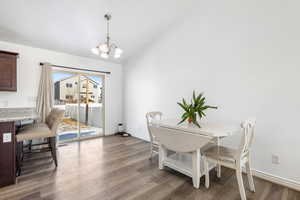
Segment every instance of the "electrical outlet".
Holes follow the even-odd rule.
[[[8,143],[12,141],[12,133],[3,133],[3,143]]]
[[[279,164],[279,157],[276,155],[272,154],[272,164]]]

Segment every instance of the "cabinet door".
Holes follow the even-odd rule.
[[[0,53],[0,91],[15,91],[17,90],[16,67],[16,61],[17,57],[13,55],[8,54]]]
[[[15,163],[16,158],[15,155],[15,132],[14,123],[12,122],[3,122],[5,123],[0,123],[0,187],[13,184],[15,183],[16,176]],[[11,141],[5,141],[4,143],[4,136],[2,136],[6,133],[11,133]],[[8,140],[8,138],[5,139]]]

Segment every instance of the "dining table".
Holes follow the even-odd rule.
[[[199,122],[200,127],[192,123],[185,122],[178,124],[180,120],[172,119],[165,119],[161,120],[153,120],[150,125],[150,129],[159,144],[159,168],[163,170],[165,166],[173,169],[192,178],[194,187],[199,189],[200,182],[200,178],[205,174],[202,156],[203,151],[213,145],[220,145],[220,139],[239,133],[241,131],[241,127],[237,125],[217,123]],[[216,167],[219,175],[221,168],[217,165],[210,165],[208,170],[210,170]]]

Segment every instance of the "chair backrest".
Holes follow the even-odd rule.
[[[248,154],[252,144],[254,136],[254,130],[256,122],[256,120],[254,119],[249,119],[241,123],[241,128],[242,126],[243,132],[241,142],[238,151],[238,159],[240,159],[246,155]]]
[[[153,142],[154,138],[154,137],[150,129],[150,125],[153,120],[161,120],[163,114],[161,113],[163,112],[155,111],[154,112],[150,112],[146,113],[146,118],[148,131],[151,142]]]
[[[51,130],[51,132],[56,134],[56,133],[58,126],[64,115],[64,112],[66,111],[59,109],[56,108],[52,109],[48,116],[46,118],[46,123]]]

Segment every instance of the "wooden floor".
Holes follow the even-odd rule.
[[[174,171],[169,169],[163,170],[158,170],[158,162],[156,156],[151,162],[149,159],[149,144],[136,138],[123,138],[119,136],[113,136],[85,141],[78,143],[71,143],[65,146],[59,148],[59,167],[55,171],[50,155],[41,155],[30,158],[24,163],[23,174],[18,180],[18,184],[0,189],[0,200],[48,200],[52,199],[63,200],[97,200],[120,199],[142,199],[140,200],[152,199],[156,200],[163,199],[182,199],[189,200],[193,199],[202,200],[236,200],[240,199],[235,176],[234,171],[223,168],[222,178],[218,179],[213,171],[211,175],[211,186],[208,190],[204,186],[204,181],[202,178],[200,189],[193,188],[191,179]],[[256,193],[247,192],[247,196],[249,200],[300,200],[300,193],[272,183],[255,178]],[[245,182],[245,188],[249,188],[246,180]]]

